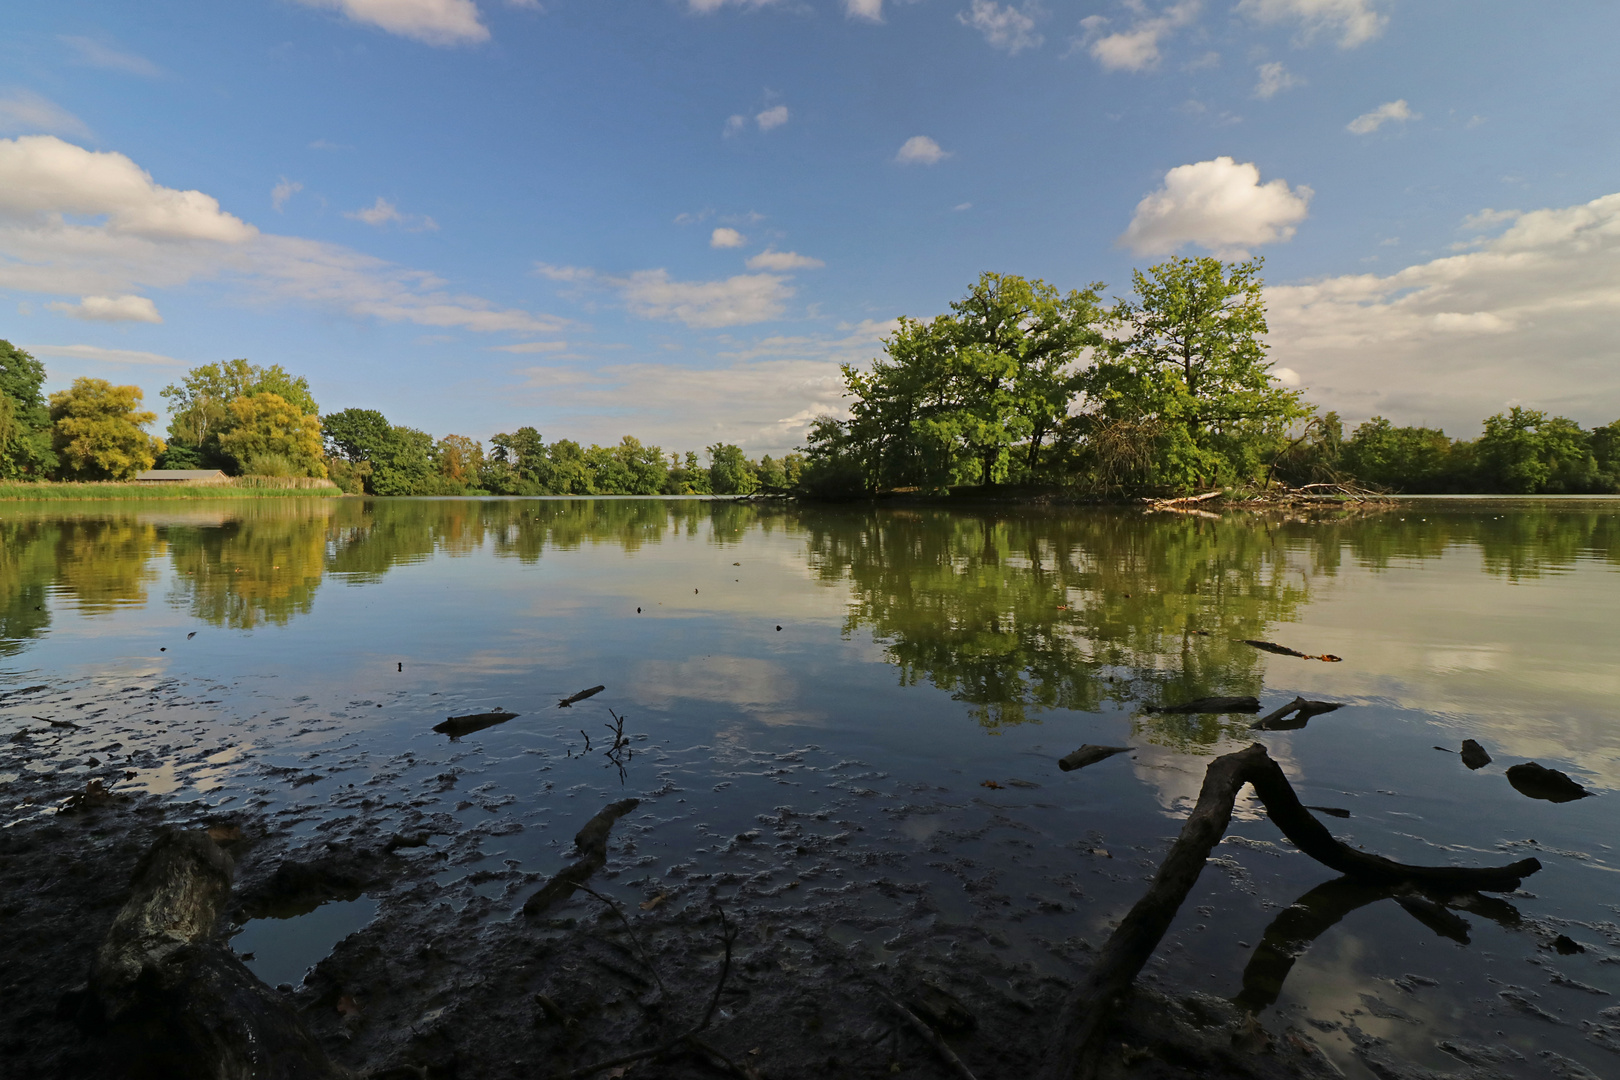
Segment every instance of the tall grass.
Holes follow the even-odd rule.
[[[119,482],[0,482],[0,502],[74,500],[179,500],[341,496],[342,492],[330,480],[304,477],[278,477],[244,476],[213,484],[162,484]]]

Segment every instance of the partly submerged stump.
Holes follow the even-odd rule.
[[[1510,891],[1541,866],[1534,857],[1501,867],[1469,868],[1406,865],[1341,844],[1302,804],[1278,764],[1270,758],[1264,745],[1259,743],[1211,761],[1196,805],[1146,894],[1134,905],[1100,951],[1091,972],[1061,1010],[1054,1038],[1041,1065],[1040,1080],[1087,1080],[1094,1075],[1110,1017],[1158,945],[1199,876],[1212,849],[1223,838],[1242,785],[1251,783],[1273,822],[1303,852],[1332,869],[1366,884],[1409,885],[1461,891]]]
[[[122,1072],[129,1076],[184,1080],[323,1080],[345,1076],[303,1027],[289,1003],[250,972],[216,933],[219,915],[232,887],[232,858],[204,832],[164,831],[135,869],[130,898],[118,914],[94,962],[89,986],[93,1007],[104,1021]]]

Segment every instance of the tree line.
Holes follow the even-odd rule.
[[[1132,274],[1132,295],[1105,305],[1102,282],[1064,294],[1041,280],[985,273],[947,313],[928,320],[902,318],[869,368],[843,365],[849,417],[815,419],[803,451],[751,461],[735,444],[710,445],[705,464],[696,452],[670,453],[627,435],[616,446],[587,446],[565,438],[547,444],[533,426],[495,435],[488,445],[455,433],[439,439],[360,407],[322,415],[304,377],[242,359],[200,366],[162,392],[172,416],[165,440],[145,433],[156,415],[141,410],[140,388],[85,378],[43,400],[43,365],[8,343],[0,342],[0,478],[122,479],[148,468],[218,468],[233,474],[329,477],[347,492],[381,495],[485,494],[522,495],[803,493],[827,497],[1009,485],[1054,486],[1113,496],[1350,480],[1399,493],[1603,493],[1620,491],[1620,421],[1589,431],[1569,419],[1518,406],[1486,419],[1479,439],[1454,441],[1438,429],[1396,426],[1376,416],[1346,436],[1336,413],[1322,412],[1279,380],[1268,359],[1260,259],[1229,263],[1207,258],[1175,258]]]
[[[383,495],[568,495],[745,494],[791,491],[799,487],[804,460],[800,453],[751,460],[736,445],[720,443],[707,447],[707,464],[695,452],[669,453],[628,436],[609,448],[563,439],[547,444],[533,426],[494,436],[487,452],[480,441],[456,433],[437,439],[425,431],[392,423],[378,410],[351,408],[322,416],[305,377],[292,375],[279,365],[258,366],[244,359],[201,365],[162,391],[171,415],[165,439],[146,432],[157,416],[142,409],[142,390],[86,377],[44,400],[44,366],[24,350],[0,340],[0,480],[125,480],[149,469],[218,469],[232,475],[330,478],[347,493]]]

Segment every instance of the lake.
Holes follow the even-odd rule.
[[[655,815],[614,845],[604,883],[627,898],[715,874],[721,855],[795,809],[839,819],[850,855],[834,875],[878,875],[927,891],[936,919],[984,923],[994,943],[1039,969],[1072,970],[1076,941],[1097,944],[1143,890],[1196,796],[1209,759],[1255,741],[1251,715],[1156,715],[1145,708],[1210,695],[1257,695],[1266,712],[1298,695],[1346,704],[1297,730],[1259,733],[1306,803],[1350,812],[1325,821],[1342,840],[1408,863],[1494,864],[1534,855],[1545,867],[1514,894],[1449,915],[1326,884],[1336,875],[1295,851],[1248,799],[1144,977],[1155,986],[1237,997],[1268,1021],[1301,1027],[1350,1075],[1371,1076],[1358,1044],[1444,1071],[1487,1043],[1508,1075],[1545,1075],[1563,1060],[1611,1076],[1619,1063],[1620,915],[1620,501],[1413,499],[1388,512],[1325,520],[1087,508],[888,508],[604,498],[0,505],[0,693],[43,684],[49,689],[0,699],[0,735],[61,718],[50,753],[0,759],[5,825],[54,811],[27,799],[31,775],[77,770],[123,789],[261,815],[303,836],[352,818],[387,834],[411,812],[444,814],[485,840],[474,857],[445,865],[446,884],[504,868],[554,874],[575,829],[607,800],[635,794]],[[293,957],[260,975],[289,982],[353,926],[338,910],[284,938],[250,923],[257,953]],[[1564,771],[1597,797],[1556,804],[1517,792],[1503,770],[1526,760]],[[448,716],[501,709],[517,717],[453,740],[431,729]],[[1066,775],[1055,762],[1085,742],[1133,751]],[[892,938],[855,921],[829,932],[882,957]],[[1494,760],[1475,772],[1455,752],[1474,738]],[[511,918],[521,898],[495,888],[492,918]],[[628,748],[612,761],[600,753],[621,718]],[[1245,641],[1266,640],[1334,662],[1263,652]],[[557,701],[600,684],[605,690],[564,710]],[[1554,949],[1559,934],[1586,950]]]

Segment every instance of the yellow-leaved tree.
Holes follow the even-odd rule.
[[[272,391],[233,398],[229,403],[232,425],[218,437],[219,450],[236,461],[242,473],[247,475],[325,477],[327,473],[323,460],[323,441],[319,417]]]
[[[151,468],[165,443],[141,430],[156,420],[156,413],[139,410],[144,395],[138,386],[114,386],[106,380],[80,377],[66,390],[51,395],[49,401],[53,446],[59,458],[61,472],[70,478],[85,480],[124,480]]]

